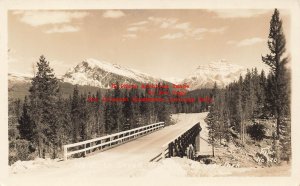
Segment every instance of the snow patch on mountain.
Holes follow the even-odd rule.
[[[230,64],[225,60],[220,60],[220,61],[207,64],[203,65],[199,65],[197,69],[190,75],[181,82],[183,83],[187,83],[190,87],[191,91],[192,90],[203,88],[212,88],[215,82],[218,86],[220,88],[224,87],[230,83],[239,79],[240,75],[244,76],[246,74],[247,70],[245,67],[234,64]]]
[[[183,80],[183,78],[171,77],[167,77],[169,78],[163,78],[165,81],[178,85],[179,83],[180,85]]]
[[[155,83],[163,80],[132,69],[126,68],[116,64],[112,64],[105,61],[100,61],[95,59],[89,58],[91,59],[87,59],[80,63],[74,68],[69,69],[63,77],[63,81],[73,84],[85,85],[96,86],[103,88],[110,88],[111,83],[119,82],[120,83]]]

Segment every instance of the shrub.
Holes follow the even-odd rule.
[[[254,123],[254,124],[247,127],[247,132],[253,140],[260,141],[263,139],[264,139],[265,135],[265,126],[261,124],[257,123]]]
[[[31,159],[30,156],[30,142],[26,140],[14,140],[16,141],[11,141],[9,145],[9,163],[10,165],[19,160],[23,161]]]

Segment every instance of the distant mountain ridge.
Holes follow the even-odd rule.
[[[220,88],[224,87],[230,83],[238,80],[240,75],[245,75],[247,71],[245,67],[233,64],[231,64],[224,60],[210,63],[204,65],[200,65],[188,77],[181,79],[175,77],[160,79],[141,72],[104,61],[100,61],[95,59],[86,59],[70,69],[62,76],[58,79],[63,83],[69,83],[74,85],[78,84],[78,85],[95,87],[107,89],[111,88],[111,84],[118,81],[121,84],[133,84],[148,83],[155,84],[159,82],[163,82],[177,84],[188,84],[190,90],[194,90],[204,88],[212,88],[215,82]],[[9,84],[28,84],[31,80],[32,76],[24,74],[13,73],[9,73]]]

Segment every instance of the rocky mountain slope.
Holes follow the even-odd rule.
[[[93,59],[88,59],[76,65],[76,67],[69,69],[63,77],[62,80],[69,83],[74,84],[84,85],[95,86],[103,88],[110,88],[111,84],[117,82],[117,81],[121,84],[128,83],[126,84],[147,83],[156,83],[164,81],[162,79],[156,78],[144,73],[138,71],[123,67],[119,65]]]

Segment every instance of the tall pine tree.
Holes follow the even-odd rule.
[[[286,50],[285,46],[286,42],[285,37],[282,26],[282,21],[279,16],[279,12],[276,8],[270,22],[270,30],[268,38],[268,46],[270,53],[262,57],[262,61],[266,64],[271,67],[271,73],[273,74],[274,82],[271,88],[274,93],[273,103],[275,114],[277,121],[277,125],[276,129],[277,133],[277,140],[279,140],[280,134],[280,127],[285,111],[289,107],[288,102],[287,82],[286,75],[286,68],[285,66],[288,61],[288,58],[284,56]]]
[[[38,70],[35,76],[32,80],[30,90],[29,88],[30,96],[29,94],[30,102],[30,116],[34,124],[34,141],[37,145],[39,157],[45,157],[45,152],[53,153],[53,141],[56,135],[55,132],[56,124],[56,115],[59,111],[57,103],[58,99],[59,87],[58,81],[53,72],[53,68],[50,68],[49,63],[42,55],[37,63]]]

